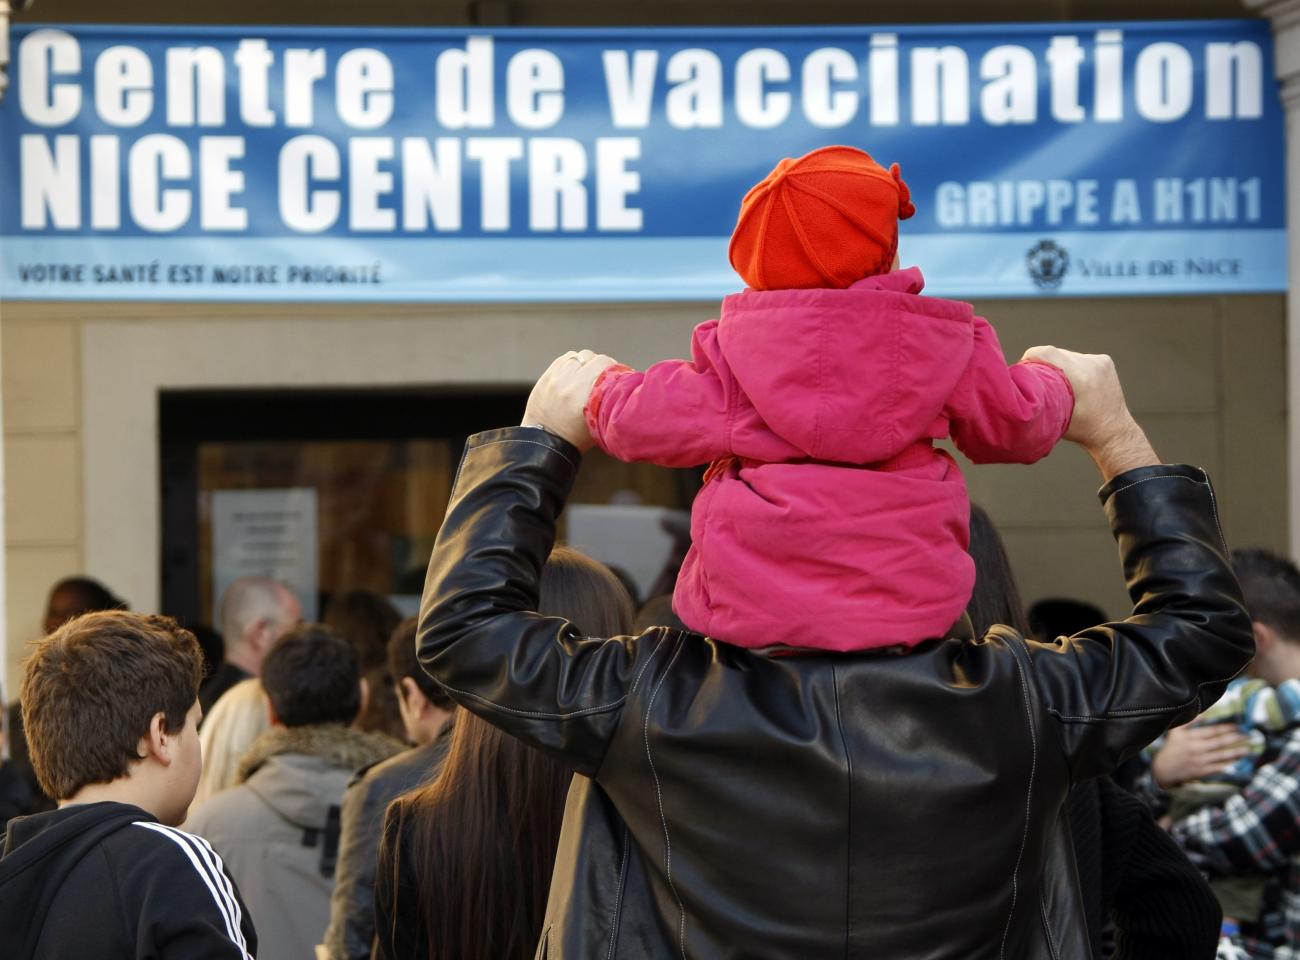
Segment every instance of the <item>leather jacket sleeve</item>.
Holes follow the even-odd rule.
[[[1196,467],[1157,465],[1121,473],[1101,489],[1100,496],[1118,544],[1123,572],[1134,607],[1131,617],[1044,643],[1027,643],[1031,672],[1047,713],[1054,718],[1075,781],[1108,772],[1172,725],[1188,722],[1221,695],[1227,683],[1244,669],[1254,655],[1253,634],[1221,532],[1213,490],[1205,473]]]
[[[592,777],[598,769],[625,702],[663,642],[663,630],[648,632],[641,638],[585,639],[568,620],[536,614],[541,569],[554,544],[556,522],[577,472],[581,454],[570,444],[538,428],[510,428],[473,435],[468,441],[444,522],[435,544],[423,594],[417,638],[417,655],[425,670],[462,705],[529,744],[562,757],[579,772]]]

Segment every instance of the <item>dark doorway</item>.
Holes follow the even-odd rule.
[[[163,610],[187,623],[213,623],[211,505],[215,490],[309,487],[319,490],[322,521],[320,594],[355,585],[330,582],[333,577],[363,573],[368,585],[385,593],[411,593],[410,578],[390,569],[391,555],[376,566],[376,555],[401,549],[414,551],[425,547],[416,541],[435,532],[464,439],[473,433],[520,422],[527,390],[504,388],[489,390],[264,390],[163,392],[159,401],[162,531],[161,593]]]
[[[390,597],[404,612],[413,612],[466,438],[475,432],[520,423],[528,389],[501,387],[470,391],[451,389],[170,391],[159,396],[162,555],[161,594],[163,611],[188,624],[215,625],[221,584],[231,578],[229,552],[218,541],[231,539],[228,504],[251,493],[260,501],[299,493],[312,505],[310,548],[313,575],[301,577],[300,598],[309,617],[335,593],[361,587]],[[638,524],[655,526],[654,512],[687,510],[700,482],[701,470],[666,470],[646,464],[623,464],[595,450],[585,456],[570,502],[586,506],[582,525],[590,552],[615,565],[634,565]],[[626,536],[622,526],[608,538],[592,537],[596,531],[632,524]],[[636,510],[652,514],[643,522]]]

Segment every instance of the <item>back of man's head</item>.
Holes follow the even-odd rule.
[[[399,623],[392,633],[387,645],[387,658],[388,672],[395,684],[400,684],[404,678],[410,678],[431,705],[446,710],[452,710],[455,704],[446,693],[419,664],[416,654],[416,644],[417,618],[411,617]]]
[[[302,624],[290,630],[276,642],[262,663],[260,679],[279,723],[287,727],[332,723],[349,724],[355,719],[361,706],[360,673],[358,655],[353,645],[332,629],[320,624]]]
[[[1251,548],[1237,550],[1232,553],[1233,568],[1241,585],[1246,608],[1252,620],[1267,625],[1281,638],[1296,643],[1300,643],[1300,571],[1292,561],[1264,549]]]
[[[43,790],[55,800],[66,800],[89,784],[109,783],[128,774],[130,762],[140,759],[139,741],[148,735],[153,717],[162,712],[166,733],[179,734],[195,701],[203,670],[202,656],[194,636],[170,618],[113,611],[86,614],[70,621],[39,642],[26,664],[21,689],[23,723],[31,760]]]
[[[275,620],[280,616],[284,603],[284,592],[286,588],[277,580],[267,577],[245,577],[234,581],[226,590],[221,599],[220,626],[224,641],[229,644],[239,642],[250,626],[263,619]]]
[[[262,623],[274,625],[276,635],[296,618],[288,607],[297,603],[291,592],[283,583],[268,577],[246,577],[234,581],[226,590],[221,599],[220,628],[227,652],[244,647],[250,634]]]

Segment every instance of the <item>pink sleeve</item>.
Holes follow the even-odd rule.
[[[971,359],[948,404],[952,438],[959,449],[974,463],[1031,463],[1048,454],[1067,430],[1073,411],[1074,395],[1066,375],[1054,365],[1029,360],[1008,367],[994,330],[982,317],[975,317],[975,344]]]
[[[642,373],[620,364],[605,371],[594,385],[584,411],[593,439],[604,451],[625,462],[646,461],[669,467],[684,467],[705,464],[728,454],[729,373],[719,351],[715,319],[697,327],[693,336],[691,360],[669,360],[654,365]]]

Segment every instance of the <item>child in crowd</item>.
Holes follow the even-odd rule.
[[[220,858],[204,840],[174,828],[184,819],[199,778],[201,759],[197,727],[200,716],[197,693],[203,670],[201,652],[193,635],[168,618],[114,611],[88,614],[68,622],[38,644],[27,663],[20,694],[32,761],[43,789],[60,803],[58,809],[10,821],[0,859],[0,939],[5,957],[147,958],[185,960],[251,960],[258,945],[252,922]]]
[[[962,475],[952,457],[933,443],[949,436],[973,462],[1033,462],[1049,453],[1068,428],[1074,403],[1069,381],[1058,368],[1032,360],[1008,367],[993,329],[966,303],[923,296],[920,269],[897,269],[898,222],[915,212],[897,164],[886,170],[860,149],[833,145],[781,163],[745,196],[730,247],[730,261],[750,288],[724,299],[720,318],[695,328],[691,361],[667,360],[641,373],[616,363],[594,383],[585,411],[594,441],[614,457],[680,467],[712,463],[692,510],[692,544],[674,593],[674,610],[691,629],[743,647],[781,645],[839,651],[912,645],[945,633],[961,615],[971,595],[975,570],[968,554],[969,504]]]

